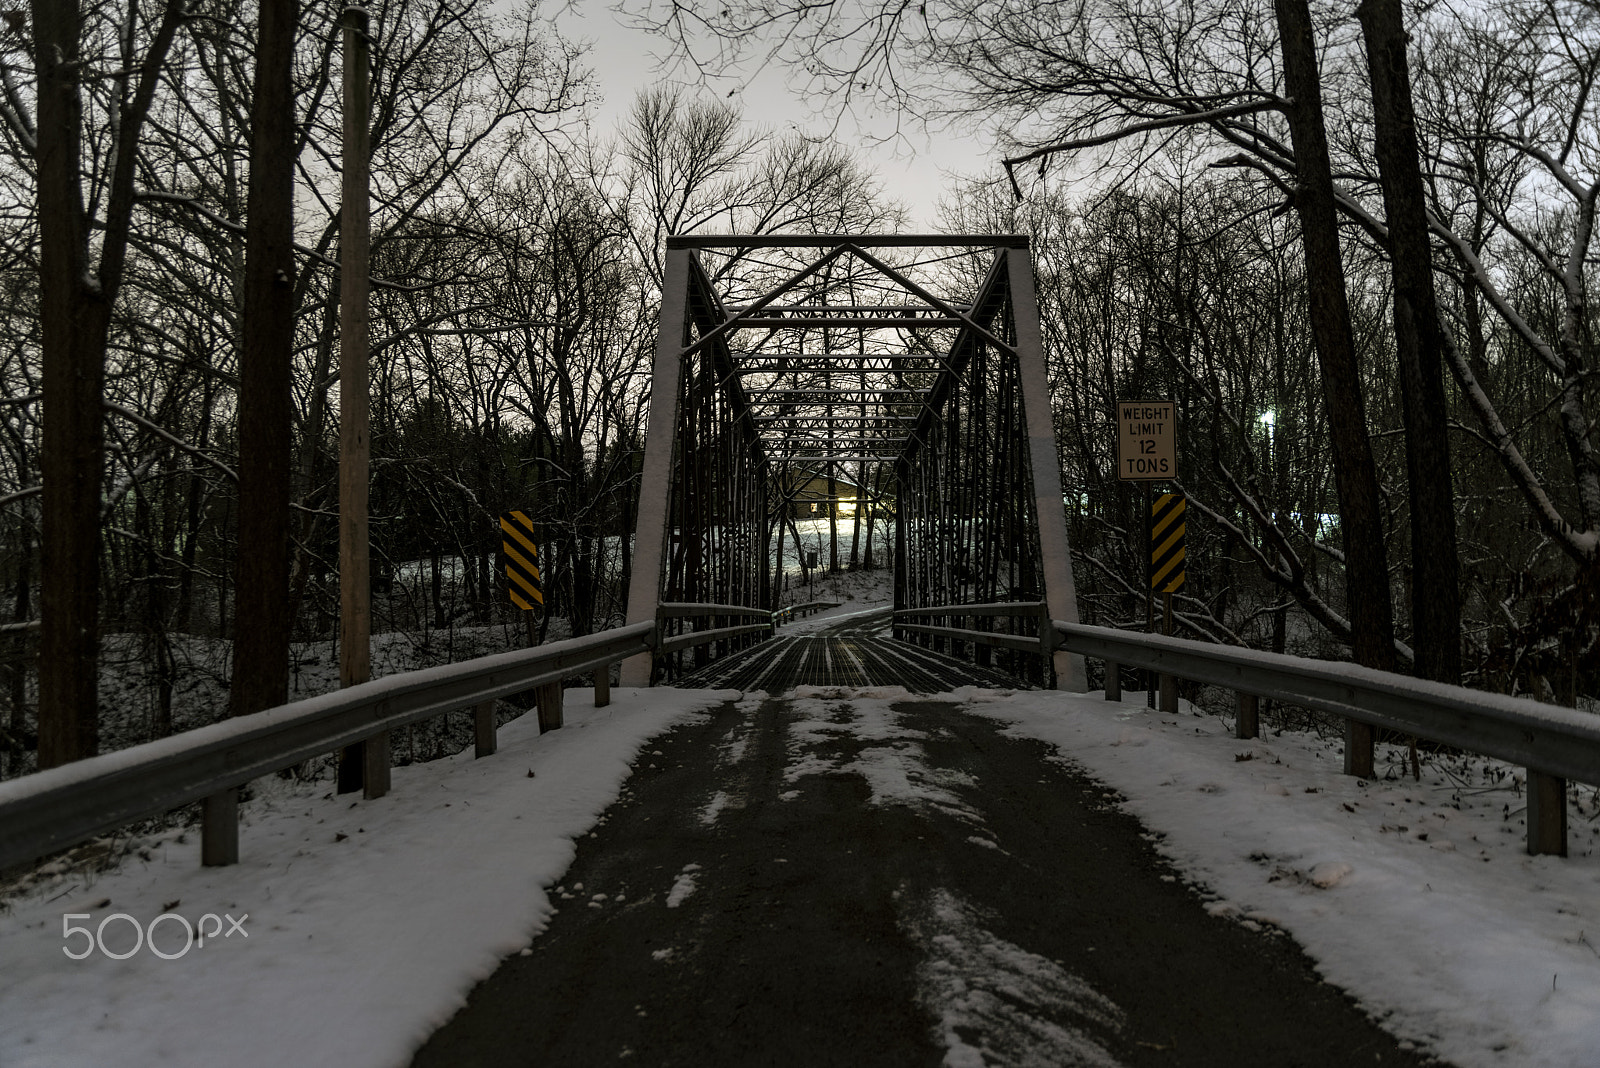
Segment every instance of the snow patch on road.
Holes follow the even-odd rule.
[[[929,735],[905,725],[893,706],[908,696],[898,687],[884,688],[891,696],[875,697],[880,691],[869,689],[848,691],[829,688],[809,687],[818,696],[796,696],[789,705],[795,718],[789,725],[787,781],[792,783],[805,775],[827,773],[854,773],[865,779],[871,792],[871,803],[933,809],[974,824],[981,824],[981,817],[956,791],[974,785],[971,777],[959,771],[930,767],[921,744]],[[830,759],[814,751],[818,747],[837,744],[860,747],[853,759]],[[847,703],[840,703],[843,695],[852,695]]]
[[[667,908],[676,908],[696,890],[697,877],[695,873],[701,868],[696,862],[685,865],[678,876],[666,899],[665,904]]]
[[[701,823],[706,826],[711,826],[715,824],[720,813],[730,802],[730,797],[725,791],[718,791],[702,809],[699,818]]]
[[[1101,1042],[1121,1029],[1122,1010],[1088,984],[1059,965],[994,935],[962,900],[949,890],[937,889],[925,901],[913,903],[901,917],[901,926],[924,955],[917,974],[919,1003],[937,1020],[936,1036],[947,1050],[943,1063],[950,1068],[1007,1068],[1037,1065],[1080,1066],[1084,1068],[1118,1068],[1119,1063]]]

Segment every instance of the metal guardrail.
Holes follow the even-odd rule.
[[[895,610],[893,629],[896,638],[906,634],[923,635],[932,640],[936,650],[943,651],[943,643],[948,641],[952,653],[959,655],[961,642],[973,644],[975,661],[983,666],[990,666],[989,648],[1001,648],[1018,652],[1039,654],[1036,681],[1046,681],[1055,644],[1055,633],[1043,601],[1016,601],[932,606]],[[1012,630],[1007,632],[923,623],[903,622],[914,619],[970,619],[974,621],[993,617],[1012,619]],[[1031,633],[1017,633],[1016,620],[1028,620]],[[1028,667],[1026,673],[1034,674],[1034,667]]]
[[[773,630],[772,614],[768,609],[732,604],[664,602],[657,605],[658,638],[653,676],[658,668],[664,668],[669,679],[684,668],[684,657],[676,655],[689,649],[716,643],[720,648],[711,651],[710,657],[700,654],[695,657],[695,667],[702,666],[710,660],[737,651],[762,638],[761,633]],[[754,620],[747,623],[737,623],[741,619]]]
[[[658,605],[657,616],[669,618],[693,618],[719,615],[769,618],[769,610],[745,606],[703,603],[664,602]]]
[[[642,622],[565,641],[387,677],[0,783],[0,869],[21,865],[93,837],[202,799],[206,802],[202,834],[208,863],[229,863],[238,858],[236,789],[253,779],[426,718],[471,708],[475,718],[476,754],[481,757],[494,753],[494,702],[504,696],[554,684],[570,676],[596,671],[596,705],[608,703],[610,686],[599,683],[605,668],[629,656],[658,649],[663,643],[656,622]],[[768,629],[770,622],[694,633],[671,639],[677,649],[719,640],[735,632]],[[692,614],[728,614],[728,606],[683,605],[674,608],[717,610]],[[561,722],[558,702],[553,723]]]
[[[903,623],[896,623],[895,628],[900,631],[925,634],[955,641],[1037,653],[1041,644],[1039,638],[1034,637],[968,629]]]
[[[693,631],[661,640],[657,651],[663,655],[702,645],[725,640],[772,629],[770,621],[701,631]]]
[[[0,869],[20,865],[106,832],[204,798],[208,856],[237,859],[236,789],[254,778],[432,716],[473,707],[479,757],[494,752],[493,703],[501,697],[604,668],[635,653],[688,648],[770,628],[771,622],[692,632],[664,640],[657,622],[643,622],[566,641],[393,676],[0,783]],[[1261,696],[1425,738],[1528,768],[1528,852],[1565,853],[1565,779],[1600,786],[1600,715],[1338,663],[1215,645],[1190,640],[1053,621],[1038,644],[1048,657],[1051,644],[1107,662],[1107,697],[1117,697],[1117,665],[1123,664],[1234,689],[1240,694],[1239,737],[1254,737],[1254,702]],[[901,610],[895,619],[923,616],[1033,615],[1038,604],[1013,603]],[[1024,637],[961,629],[896,624],[979,644]],[[671,605],[685,615],[762,615],[761,611],[736,606]],[[609,699],[597,676],[596,705]]]
[[[1107,698],[1119,697],[1116,665],[1126,665],[1237,690],[1240,695],[1239,737],[1255,737],[1255,699],[1265,697],[1437,742],[1528,768],[1528,852],[1565,854],[1565,779],[1600,786],[1600,716],[1554,705],[1384,672],[1355,665],[1221,646],[1191,640],[1054,621],[1062,648],[1107,662]]]

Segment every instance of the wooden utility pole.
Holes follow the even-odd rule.
[[[368,13],[364,7],[350,6],[343,10],[343,126],[340,291],[340,589],[341,601],[340,680],[342,688],[365,682],[370,678],[370,575],[368,514],[370,453],[369,408],[369,278],[370,226],[369,196],[370,112]],[[344,793],[363,787],[366,798],[380,797],[389,790],[389,734],[385,732],[346,748],[340,755],[339,788]]]

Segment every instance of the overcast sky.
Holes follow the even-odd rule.
[[[894,132],[895,115],[843,116],[836,136],[877,172],[889,194],[903,202],[909,210],[908,230],[937,230],[936,206],[939,196],[949,187],[953,173],[993,177],[999,173],[998,155],[976,139],[949,133],[926,135],[911,122],[902,123],[903,137],[885,143],[872,137]],[[564,37],[592,42],[589,59],[605,101],[599,113],[598,128],[608,133],[615,129],[641,87],[685,77],[683,72],[663,69],[653,55],[667,52],[667,42],[623,25],[608,4],[584,0],[561,11],[554,20]],[[839,116],[817,112],[786,85],[783,70],[768,70],[735,93],[733,100],[742,105],[747,122],[780,129],[794,126],[814,135],[826,132]],[[717,87],[715,95],[724,96],[739,84],[731,80]]]

